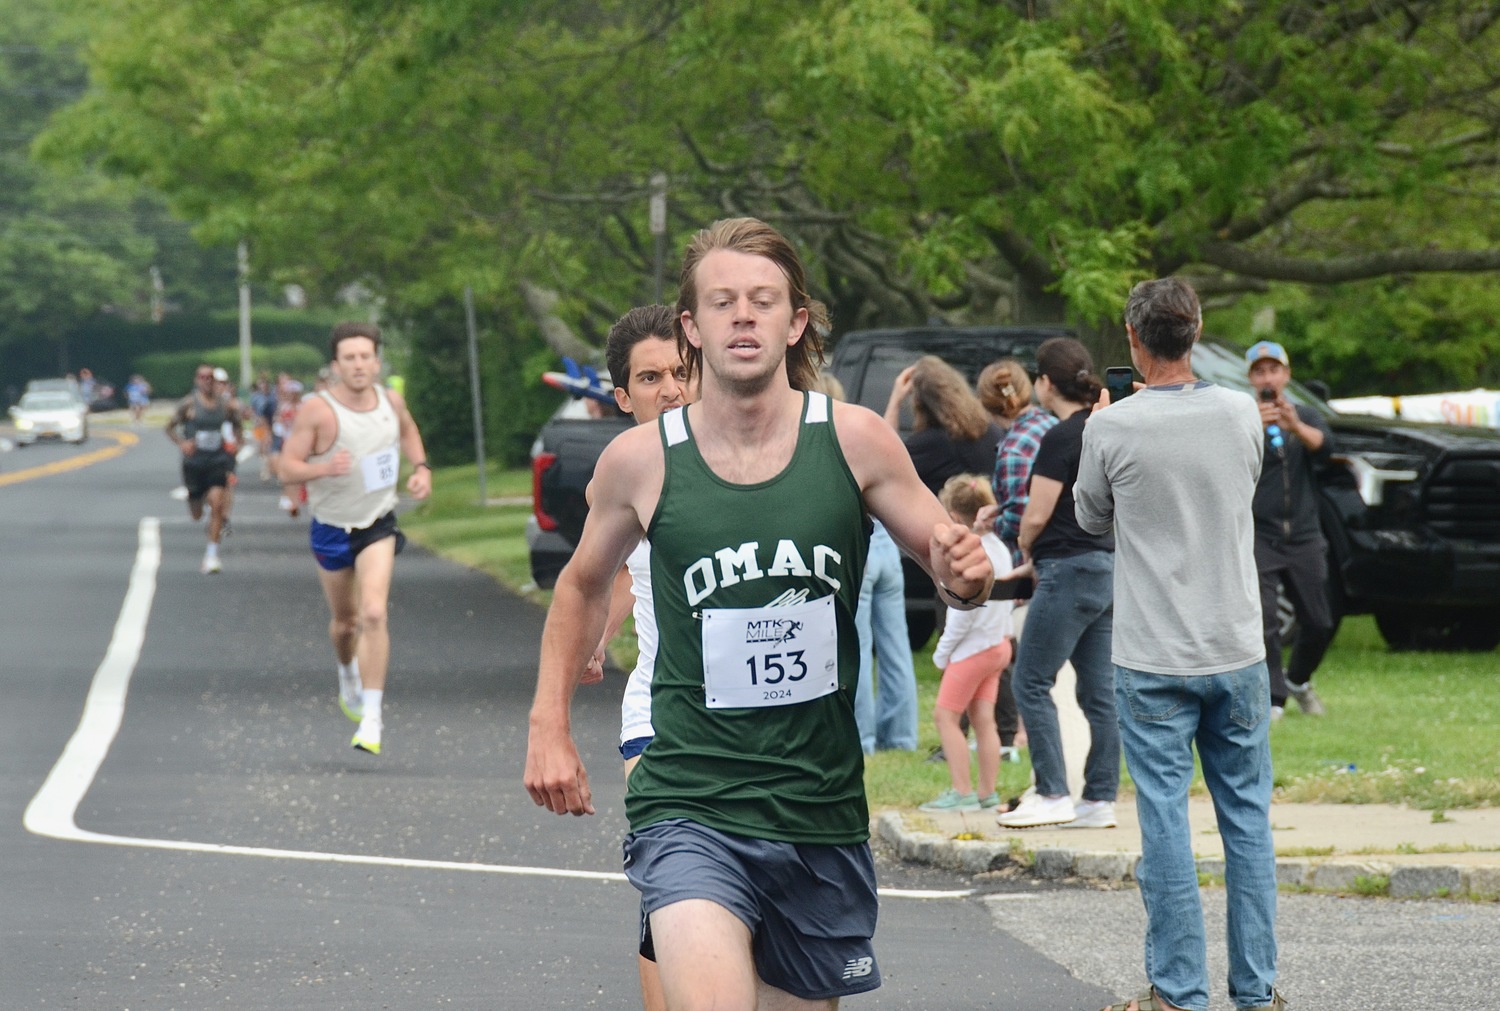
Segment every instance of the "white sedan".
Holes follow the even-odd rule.
[[[25,393],[19,404],[10,409],[18,445],[28,445],[42,438],[55,438],[74,443],[83,443],[88,437],[88,406],[78,397],[66,391],[49,391]]]

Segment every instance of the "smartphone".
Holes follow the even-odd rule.
[[[1123,367],[1109,367],[1106,371],[1106,388],[1109,394],[1111,403],[1117,402],[1130,395],[1135,391],[1133,369],[1128,366]]]

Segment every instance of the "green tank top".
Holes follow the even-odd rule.
[[[652,685],[653,739],[630,777],[626,808],[632,830],[680,817],[737,835],[790,842],[849,845],[868,839],[868,812],[863,784],[863,757],[854,715],[854,693],[858,672],[858,638],[854,621],[871,528],[858,487],[838,444],[826,395],[808,392],[796,448],[788,467],[765,483],[731,485],[711,472],[696,448],[685,410],[669,411],[659,422],[666,457],[661,499],[649,526],[653,603],[660,641]]]

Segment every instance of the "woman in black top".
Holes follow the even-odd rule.
[[[1004,432],[991,419],[961,373],[936,356],[928,355],[901,372],[895,380],[885,412],[886,421],[899,431],[900,406],[910,396],[915,429],[904,442],[921,479],[935,495],[949,478],[964,473],[989,473],[993,468],[997,446]]]
[[[1036,789],[1014,810],[996,817],[1001,826],[1019,828],[1068,823],[1081,827],[1109,827],[1116,824],[1114,806],[1120,777],[1120,740],[1116,717],[1112,653],[1113,538],[1085,533],[1075,521],[1073,492],[1081,453],[1084,426],[1102,387],[1086,349],[1075,338],[1048,339],[1038,350],[1038,377],[1034,387],[1041,405],[1061,419],[1042,438],[1034,460],[1027,505],[1021,519],[1018,543],[1024,557],[1035,564],[1035,587],[1027,613],[1013,677],[1014,695],[1027,731]],[[1091,730],[1081,803],[1075,805],[1069,793],[1056,708],[1050,694],[1061,665],[1071,659],[1077,677],[1076,697]]]

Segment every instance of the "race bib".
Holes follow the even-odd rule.
[[[366,492],[374,492],[393,487],[396,483],[399,469],[399,451],[396,446],[362,457],[360,463]]]
[[[703,611],[702,641],[706,700],[709,709],[750,708],[799,704],[830,694],[838,688],[837,630],[833,596],[829,596],[790,606],[747,608],[710,608]]]
[[[203,451],[217,451],[223,447],[223,434],[217,430],[199,430],[195,432],[194,440],[196,448]]]

